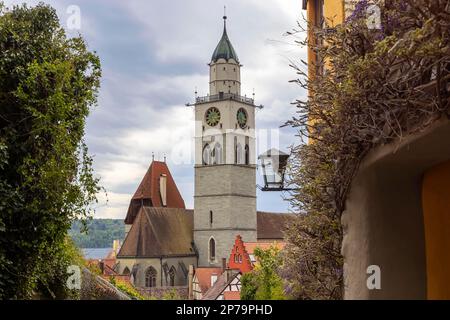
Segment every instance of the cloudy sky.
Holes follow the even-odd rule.
[[[56,8],[62,24],[66,27],[70,37],[80,33],[87,40],[90,49],[98,53],[102,62],[103,74],[98,104],[88,119],[86,138],[90,151],[94,156],[95,170],[108,194],[108,204],[102,195],[96,211],[96,218],[124,218],[131,197],[150,164],[153,154],[161,161],[166,154],[169,167],[188,207],[193,208],[193,140],[194,128],[192,107],[186,107],[184,103],[193,102],[196,87],[199,95],[206,95],[208,91],[208,63],[215,47],[221,36],[223,27],[223,5],[227,7],[227,28],[229,37],[244,67],[241,69],[242,93],[251,96],[254,89],[257,104],[263,104],[265,108],[257,111],[257,128],[260,135],[257,152],[261,153],[273,145],[285,151],[291,145],[299,142],[293,129],[279,127],[294,114],[295,108],[290,104],[294,99],[305,97],[305,92],[288,81],[297,77],[294,70],[289,67],[289,62],[307,58],[305,49],[294,45],[294,39],[282,35],[287,31],[291,30],[302,17],[301,0],[146,0],[83,0],[44,1]],[[282,199],[282,194],[258,191],[258,210],[282,212],[289,209],[288,203]],[[74,7],[80,11],[80,29],[74,29]],[[16,4],[24,1],[5,1],[6,5]],[[262,178],[258,169],[258,183],[262,185]],[[25,1],[31,5],[39,1]]]

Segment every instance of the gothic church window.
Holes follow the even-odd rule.
[[[210,262],[211,262],[215,261],[215,257],[216,245],[214,238],[211,238],[209,241],[209,258]]]
[[[148,287],[156,287],[156,282],[157,272],[154,268],[150,266],[146,271],[145,274],[145,286]]]
[[[125,267],[125,268],[122,273],[124,275],[129,275],[130,273],[130,271],[128,267]]]
[[[174,267],[172,266],[169,271],[169,284],[170,286],[174,286],[175,284],[175,276],[176,272]]]

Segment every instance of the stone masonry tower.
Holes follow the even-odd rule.
[[[226,29],[226,16],[224,16],[224,25],[223,34],[213,54],[209,64],[210,70],[210,94],[204,97],[197,97],[195,104],[195,188],[194,211],[194,241],[199,254],[199,266],[220,266],[222,258],[228,258],[235,239],[238,234],[246,241],[256,241],[257,236],[256,227],[257,223],[256,208],[256,169],[255,146],[255,107],[253,99],[241,96],[240,63],[236,53],[228,37]]]

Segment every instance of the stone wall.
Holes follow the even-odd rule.
[[[256,227],[257,223],[256,210],[256,179],[255,166],[218,165],[197,167],[195,172],[194,227],[194,241],[199,253],[199,266],[220,266],[222,258],[228,258],[237,235],[241,235],[244,241],[256,241],[257,236]],[[212,236],[216,242],[216,259],[211,263],[209,259],[209,242]],[[211,214],[214,219],[211,223]]]

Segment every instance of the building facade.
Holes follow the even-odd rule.
[[[353,179],[342,216],[342,224],[344,232],[342,251],[344,259],[344,299],[450,299],[450,232],[450,179],[450,122],[448,118],[436,121],[421,132],[408,135],[387,145],[377,146],[366,155]],[[306,11],[310,26],[322,26],[325,21],[329,27],[343,23],[360,1],[356,0],[303,0],[303,7]],[[368,270],[369,266],[379,266],[381,274],[381,289],[371,289],[367,287]],[[309,75],[312,79],[318,70],[315,64],[317,58],[313,50],[308,50]],[[434,91],[436,86],[432,81],[426,85]],[[309,34],[309,41],[315,41],[311,28]]]
[[[285,227],[292,215],[257,211],[256,203],[255,107],[254,100],[241,95],[240,61],[228,37],[226,26],[226,17],[224,17],[223,34],[209,62],[209,96],[197,97],[194,105],[195,119],[195,175],[194,210],[186,209],[184,202],[166,163],[159,161],[153,161],[131,200],[125,220],[126,228],[126,237],[117,257],[117,262],[113,269],[120,275],[129,275],[131,284],[148,292],[163,288],[188,287],[188,283],[193,283],[194,293],[206,292],[204,278],[211,285],[209,277],[216,276],[224,286],[217,292],[217,296],[228,295],[235,298],[239,271],[232,270],[225,274],[216,270],[223,270],[237,236],[251,243],[283,240]],[[190,269],[195,275],[190,276]]]
[[[228,37],[226,27],[226,17],[224,17],[224,27],[223,34],[213,54],[209,64],[210,72],[210,95],[196,99],[195,108],[196,133],[195,138],[195,173],[194,224],[194,240],[198,250],[200,266],[217,266],[221,263],[220,259],[227,256],[237,234],[241,235],[250,241],[256,241],[256,179],[255,134],[255,107],[253,100],[241,96],[240,70],[241,66],[236,53]]]

